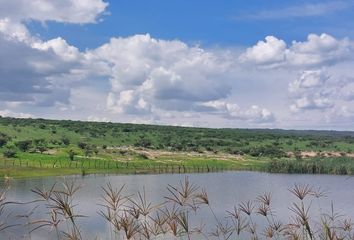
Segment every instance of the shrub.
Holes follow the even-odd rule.
[[[52,134],[56,134],[57,132],[58,131],[54,128],[52,128],[51,131]]]
[[[72,162],[74,159],[74,155],[75,157],[76,153],[73,149],[70,149],[68,152],[69,158]]]
[[[62,137],[61,140],[62,143],[67,146],[71,143],[70,142],[69,138],[65,137]]]
[[[10,139],[6,134],[2,133],[0,133],[0,147],[1,147],[5,146]]]
[[[28,151],[30,148],[32,144],[32,141],[30,140],[22,140],[24,141],[19,141],[15,143],[16,147],[20,148],[18,149],[24,152]]]
[[[0,137],[0,147],[4,147],[2,146],[6,145],[7,141],[7,139],[3,137]]]
[[[91,156],[93,151],[93,149],[88,145],[86,145],[84,149],[84,153],[86,157]]]
[[[47,150],[47,147],[44,145],[38,145],[37,147],[36,145],[36,150],[40,152],[41,154]]]
[[[138,140],[134,145],[134,146],[138,147],[149,148],[152,144],[150,140],[148,139],[142,138]]]
[[[250,150],[249,154],[252,156],[257,157],[263,156],[268,157],[273,157],[278,158],[285,157],[286,155],[286,153],[281,149],[272,145],[267,146],[255,147],[251,149]]]
[[[16,157],[16,151],[14,149],[8,148],[9,149],[5,149],[3,153],[3,156],[7,158],[12,158]]]
[[[88,147],[88,144],[84,142],[79,142],[78,145],[79,148],[84,149]]]

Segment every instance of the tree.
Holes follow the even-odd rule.
[[[44,145],[38,145],[40,146],[36,146],[36,150],[40,152],[41,154],[47,150],[47,147]]]
[[[152,143],[149,139],[143,138],[141,138],[133,145],[137,147],[149,148],[152,144]]]
[[[68,152],[69,158],[72,162],[74,159],[74,155],[75,157],[76,153],[73,149],[70,149]]]
[[[3,155],[4,157],[8,158],[12,158],[16,157],[16,152],[15,150],[11,148],[8,148],[4,150]]]
[[[92,148],[88,145],[86,145],[84,149],[84,153],[86,157],[93,155],[92,154]]]
[[[0,133],[0,148],[6,145],[7,143],[10,139],[6,134],[2,133]]]
[[[36,145],[35,149],[36,147],[36,151],[38,151],[42,154],[43,152],[47,150],[47,144],[45,140],[46,139],[36,139],[35,138],[34,143]]]
[[[64,136],[64,137],[61,138],[62,143],[67,146],[70,144],[70,139],[69,138]]]
[[[20,148],[18,149],[24,152],[28,151],[32,144],[32,141],[30,140],[22,140],[24,141],[19,141],[15,143],[16,147]]]
[[[2,146],[6,145],[7,141],[8,140],[4,137],[0,136],[0,147],[4,147]]]
[[[79,148],[84,149],[88,147],[88,144],[84,142],[79,142],[78,145]]]
[[[294,152],[294,155],[297,161],[298,160],[302,160],[302,155],[301,151],[297,150]]]

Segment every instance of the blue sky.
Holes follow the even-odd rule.
[[[331,34],[337,37],[350,37],[354,35],[353,25],[354,1],[291,1],[273,0],[269,1],[259,0],[246,1],[242,0],[234,1],[220,0],[222,1],[204,0],[185,1],[175,0],[152,0],[146,5],[146,1],[138,0],[124,1],[123,0],[110,1],[106,13],[100,16],[100,23],[81,25],[49,22],[44,25],[38,22],[31,22],[28,27],[45,39],[49,39],[62,36],[70,43],[82,49],[98,47],[108,41],[113,36],[127,37],[136,34],[150,34],[156,38],[163,39],[178,39],[188,43],[199,43],[205,46],[232,46],[236,45],[249,46],[269,35],[275,35],[289,43],[294,40],[306,40],[308,33],[315,33],[320,34],[324,32]]]
[[[272,0],[230,1],[195,0],[191,1],[167,0],[138,1],[70,0],[57,1],[41,0],[30,3],[24,0],[0,1],[0,116],[32,117],[160,124],[212,127],[261,127],[273,128],[354,130],[354,24],[352,20],[354,11],[354,1],[308,1],[303,0],[289,1]]]

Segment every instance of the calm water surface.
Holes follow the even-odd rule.
[[[125,193],[132,194],[145,187],[148,199],[154,203],[160,203],[167,194],[166,188],[167,184],[175,185],[186,176],[189,176],[190,181],[206,189],[209,196],[211,205],[217,216],[223,218],[226,210],[232,210],[233,206],[243,201],[253,200],[259,195],[265,192],[271,192],[277,218],[287,222],[290,211],[289,204],[296,199],[287,190],[296,184],[309,184],[327,190],[327,197],[317,202],[315,208],[322,211],[329,211],[332,200],[336,210],[354,219],[354,178],[345,176],[315,175],[302,175],[272,174],[252,172],[225,172],[223,173],[188,174],[134,175],[92,175],[83,177],[79,176],[64,177],[66,179],[76,179],[77,183],[83,186],[75,198],[78,205],[76,209],[78,213],[88,217],[80,220],[81,229],[84,234],[84,239],[93,239],[97,236],[101,239],[108,239],[109,227],[97,212],[103,207],[100,207],[102,191],[101,187],[110,182],[114,187],[119,188],[125,183]],[[13,180],[8,195],[8,200],[27,202],[37,198],[30,190],[36,187],[49,189],[54,183],[63,181],[63,177],[51,177],[49,178],[42,178],[18,180]],[[25,227],[10,229],[0,236],[0,239],[27,239]],[[47,229],[43,231],[32,232],[32,239],[54,239],[54,232],[48,234]],[[32,207],[26,206],[17,206],[12,209],[22,213],[30,212]],[[209,225],[215,224],[213,218],[203,217],[202,213],[203,222]],[[14,223],[20,223],[19,218],[9,218]],[[32,218],[42,218],[35,213]]]

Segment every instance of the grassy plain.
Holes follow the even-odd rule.
[[[17,177],[27,177],[74,174],[109,173],[165,173],[201,172],[235,170],[250,170],[276,172],[300,173],[354,174],[354,132],[318,131],[304,131],[269,129],[216,129],[113,123],[104,123],[58,120],[30,119],[0,118],[0,176]]]

